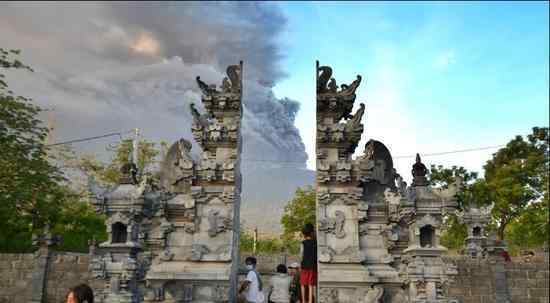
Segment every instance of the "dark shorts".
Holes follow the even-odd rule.
[[[317,274],[316,270],[312,269],[302,269],[300,275],[300,284],[303,285],[316,285],[317,275]]]

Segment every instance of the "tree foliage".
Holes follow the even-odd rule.
[[[547,127],[543,128],[535,127],[527,137],[517,136],[504,147],[497,151],[484,167],[485,171],[485,179],[494,207],[492,213],[497,229],[497,236],[501,239],[505,239],[505,233],[508,226],[514,222],[521,221],[523,216],[531,216],[532,211],[548,212],[548,182],[549,160],[549,133]],[[548,218],[547,215],[540,227],[532,229],[539,231],[539,236],[548,238]]]
[[[304,188],[299,188],[296,190],[294,198],[288,202],[284,209],[284,213],[281,219],[281,223],[283,227],[283,234],[281,238],[286,249],[294,253],[299,250],[299,234],[306,223],[316,224],[316,193],[314,188],[310,187],[306,187]]]
[[[59,214],[66,192],[57,184],[64,179],[60,170],[49,162],[47,156],[47,148],[44,141],[48,132],[38,117],[41,109],[33,103],[31,99],[16,95],[8,89],[4,74],[0,74],[0,151],[0,216],[0,251],[9,251],[14,248],[25,251],[30,249],[30,238],[32,233],[40,230],[47,224],[51,223]],[[4,69],[20,69],[33,71],[16,58],[19,54],[19,50],[7,50],[0,48],[0,67]]]
[[[494,229],[500,239],[506,239],[513,251],[525,248],[541,246],[547,241],[549,234],[548,201],[549,141],[548,128],[535,127],[527,137],[517,136],[504,147],[497,151],[484,167],[485,171],[484,178],[477,178],[476,173],[471,173],[461,167],[445,168],[441,166],[432,166],[430,177],[431,184],[437,186],[448,186],[455,175],[461,176],[465,181],[464,191],[458,195],[459,208],[464,208],[470,205],[479,206],[493,205],[492,214],[492,221],[488,229]],[[459,223],[455,215],[451,214],[445,219],[446,227],[442,237],[442,244],[453,249],[461,247],[466,236],[466,227]]]

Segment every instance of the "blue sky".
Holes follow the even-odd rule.
[[[527,134],[533,126],[547,126],[549,118],[549,31],[548,2],[460,3],[426,2],[381,3],[377,2],[319,3],[279,3],[288,19],[288,27],[280,38],[285,51],[284,68],[289,76],[275,87],[276,94],[297,99],[303,104],[296,123],[302,134],[310,159],[307,166],[314,167],[315,108],[315,59],[332,67],[338,84],[351,82],[358,73],[364,77],[356,103],[365,102],[367,108],[364,137],[356,153],[361,153],[367,138],[375,138],[385,143],[394,156],[429,153],[474,147],[504,144],[518,134]],[[461,165],[477,171],[495,150],[425,158],[427,164]],[[406,175],[414,159],[397,159],[396,167]]]

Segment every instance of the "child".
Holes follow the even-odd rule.
[[[302,233],[304,237],[304,241],[302,241],[301,250],[302,259],[301,266],[300,282],[301,288],[301,303],[313,303],[314,293],[316,289],[317,263],[317,244],[314,235],[314,228],[313,224],[309,223],[303,227]]]
[[[239,296],[244,295],[246,302],[253,303],[260,303],[264,302],[265,297],[262,290],[263,284],[260,276],[256,270],[257,260],[253,257],[247,257],[245,261],[246,267],[248,271],[246,279],[242,284],[239,290]]]

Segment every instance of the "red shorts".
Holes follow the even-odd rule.
[[[315,269],[302,269],[300,272],[300,284],[303,285],[316,285],[317,275],[317,273]]]

